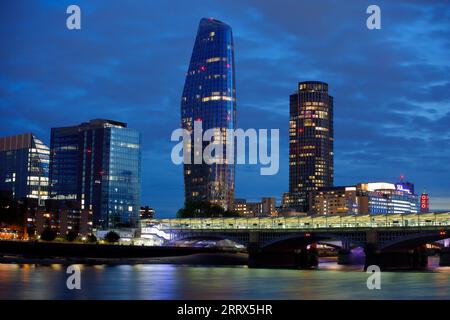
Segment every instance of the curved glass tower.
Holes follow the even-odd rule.
[[[226,129],[236,129],[236,99],[235,84],[234,47],[231,27],[220,21],[210,18],[203,18],[200,22],[185,82],[181,105],[181,126],[191,133],[190,153],[192,158],[191,164],[184,164],[185,202],[208,201],[219,205],[226,209],[231,208],[234,198],[234,191],[235,161],[231,164],[226,162],[222,163],[207,164],[202,160],[200,164],[194,164],[194,137],[193,130],[195,121],[202,121],[202,130],[215,129],[214,139],[219,138],[226,142]],[[227,157],[225,143],[223,149],[223,158]],[[202,152],[208,143],[202,142]],[[233,154],[233,160],[237,155]]]

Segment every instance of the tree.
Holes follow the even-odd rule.
[[[67,241],[72,242],[76,240],[78,236],[78,233],[74,231],[70,231],[66,234],[65,238]]]
[[[26,209],[26,205],[24,205],[23,201],[19,201],[12,198],[12,195],[5,192],[0,192],[0,223],[3,223],[7,225],[16,225],[23,226],[25,225]]]
[[[86,237],[88,238],[86,239],[88,243],[95,243],[97,242],[97,238],[94,234],[90,234]]]
[[[43,230],[41,234],[40,239],[46,241],[52,241],[56,238],[57,234],[55,231],[49,228],[47,228]]]
[[[182,218],[192,218],[213,217],[237,217],[238,213],[234,211],[229,210],[225,210],[220,206],[216,204],[213,204],[207,201],[200,201],[196,202],[187,202],[184,208],[180,209],[177,214],[177,217]]]
[[[106,235],[105,237],[105,241],[107,241],[109,243],[113,243],[118,242],[120,238],[119,234],[113,231],[109,231]]]

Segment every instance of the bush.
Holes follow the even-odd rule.
[[[120,238],[119,234],[113,231],[109,231],[106,235],[105,237],[105,241],[107,241],[109,243],[113,243],[118,242]]]
[[[71,242],[76,240],[78,236],[78,233],[74,231],[70,231],[66,233],[65,239],[70,242]]]
[[[44,241],[52,241],[56,238],[57,234],[55,231],[49,228],[47,228],[43,230],[40,236],[40,239]]]
[[[89,234],[86,239],[87,242],[90,243],[96,243],[97,241],[97,237],[93,234]]]

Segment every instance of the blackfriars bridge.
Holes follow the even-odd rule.
[[[339,240],[344,245],[339,252],[339,261],[344,264],[350,257],[351,253],[350,249],[356,247],[364,248],[365,255],[365,266],[375,264],[384,269],[396,268],[413,269],[425,268],[427,264],[426,244],[450,238],[450,212],[442,213],[367,215],[345,215],[286,217],[236,218],[210,218],[156,219],[152,221],[158,229],[168,234],[171,241],[202,239],[228,239],[247,247],[249,254],[249,267],[290,267],[309,268],[318,265],[316,244]],[[450,251],[443,247],[441,254],[441,265],[448,265],[450,261]]]

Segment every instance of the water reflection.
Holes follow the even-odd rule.
[[[319,270],[251,269],[244,267],[200,267],[165,265],[157,265],[81,266],[82,290],[67,290],[66,285],[67,275],[65,266],[59,265],[42,266],[38,265],[26,265],[0,264],[0,299],[446,299],[450,298],[450,267],[438,267],[438,260],[430,258],[430,272],[383,272],[381,290],[368,290],[366,286],[367,274],[361,271],[363,266],[339,266],[331,259],[322,259]]]

